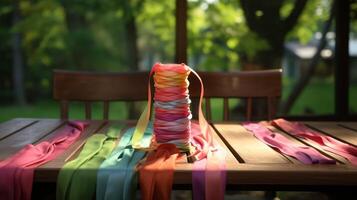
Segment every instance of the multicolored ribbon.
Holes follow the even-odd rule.
[[[155,111],[158,112],[154,120],[158,120],[156,132],[154,132],[155,138],[159,138],[159,141],[174,143],[180,148],[187,147],[187,140],[194,148],[192,156],[196,160],[206,159],[195,165],[193,173],[199,173],[196,177],[195,182],[201,185],[205,194],[200,194],[208,199],[223,199],[225,186],[225,151],[218,145],[214,142],[212,135],[212,131],[203,114],[202,109],[202,103],[204,90],[202,81],[196,72],[184,64],[166,64],[156,63],[152,69],[149,76],[150,77],[154,72],[159,75],[154,77],[155,81],[155,86],[159,91],[158,95],[155,92],[155,100],[158,100]],[[199,105],[199,133],[195,134],[187,134],[187,130],[189,131],[191,114],[187,106],[190,102],[188,98],[188,82],[187,77],[191,71],[199,80],[201,84],[201,89]],[[149,77],[148,93],[148,103],[137,124],[134,134],[132,144],[134,148],[143,149],[147,149],[149,146],[142,146],[139,144],[150,118],[151,93],[150,82]],[[179,125],[173,130],[182,135],[177,135],[171,134],[170,130],[175,125]],[[201,171],[206,171],[201,177]],[[152,145],[152,150],[157,145]],[[194,191],[195,194],[200,191]]]
[[[77,158],[65,164],[60,171],[57,182],[57,191],[56,195],[58,200],[73,199],[71,200],[82,199],[91,199],[94,197],[96,185],[97,170],[101,164],[113,150],[117,139],[121,129],[122,129],[123,125],[116,125],[109,128],[108,134],[95,134],[88,138],[83,148]]]
[[[118,145],[111,154],[101,165],[99,169],[97,175],[96,200],[118,200],[125,199],[123,200],[135,199],[135,193],[137,186],[137,178],[136,167],[139,161],[143,159],[147,152],[144,151],[133,149],[131,145],[134,128],[129,128],[124,134],[121,138]],[[151,123],[150,123],[144,133],[142,139],[139,144],[141,146],[149,146],[152,136],[152,127]]]
[[[54,138],[35,145],[29,144],[14,155],[0,162],[0,195],[1,199],[12,200],[30,200],[31,196],[33,180],[33,176],[35,168],[52,160],[65,151],[70,145],[74,143],[84,130],[87,124],[82,122],[70,122],[59,132],[58,132]]]
[[[158,199],[161,200],[170,199],[171,189],[172,191],[173,176],[176,160],[179,154],[179,150],[176,148],[175,144],[160,144],[155,151],[150,152],[144,164],[140,168],[140,184],[142,199],[147,200],[154,200]]]
[[[335,164],[335,161],[323,155],[312,147],[302,145],[298,145],[294,143],[284,136],[278,133],[270,131],[267,127],[257,123],[244,123],[243,126],[245,128],[249,131],[254,134],[254,136],[267,145],[274,148],[278,150],[284,154],[295,158],[305,164]]]
[[[171,64],[164,65],[158,64],[153,67],[155,72],[154,77],[155,94],[154,99],[155,116],[154,121],[154,129],[155,141],[160,144],[167,143],[171,143],[176,145],[176,147],[183,151],[189,152],[190,146],[190,137],[191,133],[190,126],[190,121],[192,117],[190,107],[191,100],[189,98],[188,89],[189,83],[187,78],[190,73],[189,68],[185,66],[181,67],[177,67],[177,65]]]
[[[357,165],[357,147],[340,141],[330,136],[325,135],[311,129],[307,127],[301,123],[295,122],[290,122],[283,119],[277,119],[272,121],[272,124],[295,136],[311,141],[319,145],[323,149],[341,156],[345,158],[354,165]]]

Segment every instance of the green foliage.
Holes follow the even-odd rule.
[[[127,70],[125,42],[124,24],[129,11],[135,15],[138,29],[138,42],[141,64],[144,68],[148,68],[155,61],[172,62],[174,57],[175,25],[175,1],[154,0],[136,1],[130,1],[130,4],[107,0],[103,1],[66,1],[54,0],[30,1],[24,0],[19,2],[22,15],[22,21],[15,25],[11,30],[23,33],[23,46],[26,54],[27,64],[30,69],[39,68],[49,70],[55,68],[86,69],[95,70]],[[258,36],[250,31],[246,24],[243,13],[238,0],[229,0],[213,1],[198,0],[189,2],[188,22],[189,46],[188,51],[191,64],[198,67],[202,70],[230,70],[239,69],[240,54],[244,53],[251,60],[258,51],[269,48],[268,44]],[[309,41],[314,32],[318,30],[319,26],[328,16],[330,0],[310,0],[307,5],[296,27],[290,32],[288,40],[297,39],[303,42]],[[294,1],[286,0],[280,10],[280,14],[282,19],[289,15],[293,7]],[[0,16],[9,13],[12,9],[11,4],[0,8]]]
[[[330,9],[332,0],[309,0],[302,14],[301,15],[297,24],[290,32],[288,35],[287,40],[297,40],[305,44],[310,41],[313,36],[317,31],[321,31],[321,27],[328,18],[330,14]],[[288,12],[293,6],[293,1],[287,1],[284,5],[281,10],[281,15],[286,16]]]
[[[22,36],[22,44],[25,61],[25,84],[28,95],[33,100],[44,98],[50,98],[51,78],[51,71],[56,68],[105,71],[124,71],[129,70],[128,63],[127,38],[125,25],[130,14],[134,15],[138,33],[139,61],[140,69],[149,69],[154,62],[173,62],[175,51],[175,1],[159,0],[139,0],[123,1],[103,0],[99,1],[91,0],[44,0],[34,1],[20,0],[21,21],[12,26],[13,1],[8,0],[0,1],[0,50],[1,56],[0,65],[0,98],[12,95],[11,70],[12,70],[11,33],[20,32]],[[188,2],[188,49],[189,65],[201,70],[220,71],[241,70],[242,53],[251,61],[258,52],[269,48],[268,43],[248,28],[239,0],[196,0]],[[296,26],[289,33],[286,41],[297,40],[304,43],[308,42],[316,31],[320,30],[322,23],[328,18],[330,5],[332,0],[309,0]],[[284,0],[280,12],[281,19],[288,17],[294,6],[294,0]],[[257,10],[257,15],[265,16]]]
[[[193,65],[202,70],[224,71],[231,70],[236,70],[240,68],[240,59],[243,54],[247,56],[246,60],[252,60],[256,54],[260,51],[269,49],[267,42],[249,29],[245,21],[244,14],[237,0],[211,1],[199,0],[201,1],[193,1],[189,3],[188,31],[189,37],[189,47],[188,51],[190,56],[190,60]],[[330,0],[309,0],[302,14],[299,19],[298,23],[288,35],[285,41],[298,40],[303,43],[310,41],[314,33],[319,30],[320,26],[328,17],[330,4]],[[291,0],[285,0],[283,5],[280,10],[281,21],[289,16],[293,8],[295,1]],[[273,27],[265,27],[268,29]]]
[[[137,16],[137,20],[139,35],[139,46],[140,52],[142,56],[143,61],[145,62],[145,58],[147,63],[144,67],[149,70],[154,62],[167,62],[172,63],[174,59],[175,47],[175,13],[175,1],[168,1],[146,0],[141,11]]]

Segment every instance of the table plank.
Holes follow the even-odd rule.
[[[282,131],[273,126],[272,126],[267,123],[263,124],[270,130],[281,135],[286,137],[288,139],[294,144],[298,145],[299,146],[310,146],[305,143],[290,135],[285,133],[285,132]],[[286,157],[290,160],[295,164],[304,164],[298,160],[297,159],[286,155],[285,157]]]
[[[0,140],[1,140],[9,136],[10,135],[15,133],[37,122],[37,120],[31,119],[27,119],[17,118],[1,123],[0,126]]]
[[[345,128],[339,125],[338,123],[334,122],[327,123],[325,122],[308,122],[306,124],[314,128],[323,133],[331,136],[338,139],[353,145],[357,146],[357,132],[350,129]]]
[[[36,182],[54,182],[57,180],[57,176],[59,171],[67,160],[71,159],[74,154],[80,150],[86,141],[86,139],[96,132],[102,127],[103,127],[105,122],[101,121],[97,121],[93,120],[94,121],[86,121],[90,123],[89,124],[76,142],[70,146],[67,150],[57,157],[56,159],[49,162],[36,168],[34,178]]]
[[[242,185],[247,186],[251,185],[266,186],[296,185],[309,186],[327,186],[331,185],[348,186],[357,186],[357,168],[349,165],[307,165],[285,164],[239,164],[234,172],[228,173],[231,176],[237,177],[235,182],[229,182],[229,184],[236,185]]]
[[[285,131],[280,130],[273,126],[268,126],[269,129],[275,132],[277,132],[283,135],[296,144],[301,145],[308,146],[313,148],[320,152],[322,154],[336,161],[337,163],[342,164],[342,163],[347,164],[349,163],[346,159],[340,156],[330,152],[324,150],[318,145],[311,141],[296,137],[295,136],[285,132]]]
[[[356,132],[357,132],[357,122],[338,122],[338,124],[349,128],[350,129]]]
[[[350,165],[305,165],[296,163],[292,163],[287,159],[257,139],[238,124],[221,124],[214,124],[215,129],[219,131],[213,136],[227,151],[227,184],[232,188],[238,189],[248,187],[254,188],[258,190],[264,188],[270,188],[289,187],[293,190],[298,185],[308,189],[313,187],[318,188],[332,188],[336,186],[343,186],[357,187],[357,167]],[[112,122],[96,120],[92,120],[78,141],[74,144],[55,160],[44,165],[35,170],[35,182],[55,182],[59,171],[66,159],[76,155],[74,152],[78,153],[85,142],[87,137],[96,132],[105,133]],[[63,128],[64,124],[59,120],[57,126],[50,120],[39,120],[39,121],[7,137],[0,141],[0,148],[15,147],[19,148],[26,141],[33,141],[33,143],[38,143],[51,137]],[[174,176],[174,186],[186,185],[190,186],[192,177],[192,163],[180,162],[176,164]],[[116,121],[112,123],[130,123],[127,121]],[[235,156],[238,155],[238,159],[245,162],[239,163]],[[296,143],[304,143],[296,139]],[[2,141],[10,141],[8,144]],[[52,125],[53,129],[48,128]],[[329,121],[325,123],[331,124]],[[339,137],[339,133],[335,132]],[[20,133],[24,133],[25,137]],[[34,138],[31,137],[34,133]]]
[[[107,134],[110,127],[117,124],[124,123],[126,122],[122,122],[108,121],[109,122],[105,122],[99,126],[99,128],[93,131],[91,132],[93,133],[87,134],[84,138],[83,143],[80,144],[76,150],[72,152],[73,153],[68,156],[67,156],[65,160],[61,161],[62,162],[67,162],[71,160],[75,159],[82,150],[84,145],[89,137],[90,137],[95,134]],[[121,140],[120,139],[124,132],[128,127],[123,127],[125,128],[121,130],[118,136],[118,139],[116,143],[117,143]],[[58,167],[62,167],[64,163]],[[97,122],[94,123],[98,123],[98,120]]]
[[[318,131],[323,134],[330,136],[344,142],[354,145],[354,140],[356,136],[353,136],[354,133],[350,130],[340,126],[335,122],[306,122],[305,124],[309,126],[309,127]],[[341,156],[328,151],[324,150],[317,144],[313,142],[303,139],[301,139],[314,146],[329,155],[334,157],[344,164],[350,165],[351,163],[345,158]]]
[[[282,131],[288,134],[292,137],[293,137],[302,142],[308,145],[309,146],[313,147],[325,155],[331,158],[332,158],[338,162],[338,164],[350,164],[348,160],[343,157],[333,153],[325,150],[318,144],[310,140],[303,138],[297,137],[290,133],[285,131]],[[305,125],[310,126],[307,124],[311,122],[306,122]],[[334,122],[330,122],[328,123],[332,123]]]
[[[59,128],[64,122],[60,120],[52,119],[43,119],[17,132],[16,133],[9,136],[0,141],[0,159],[3,159],[15,153],[26,145],[28,144],[32,144],[38,141],[54,131]]]
[[[218,131],[225,143],[237,158],[241,158],[245,163],[253,164],[274,163],[281,163],[279,164],[288,163],[292,163],[288,159],[262,142],[257,139],[242,126],[238,124],[214,124],[214,126]]]
[[[239,164],[239,162],[225,144],[221,138],[218,133],[214,128],[215,127],[210,127],[212,131],[214,140],[226,151],[226,162],[227,178],[227,182],[234,182],[236,177],[227,175],[231,172],[235,171]],[[192,178],[192,173],[193,163],[184,163],[180,162],[182,163],[176,163],[176,164],[173,183],[176,185],[184,185],[191,184]]]
[[[120,134],[117,142],[119,142],[121,137],[127,128],[132,127],[136,124],[132,121],[107,121],[93,120],[89,120],[90,126],[86,128],[85,132],[81,136],[78,141],[77,141],[62,154],[58,158],[43,165],[39,167],[35,170],[35,182],[56,182],[59,171],[65,163],[77,157],[86,141],[88,137],[89,137],[96,133],[103,134],[107,133],[109,127],[118,124],[125,124],[126,128],[123,129]]]

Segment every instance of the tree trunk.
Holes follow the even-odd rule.
[[[280,10],[283,4],[283,0],[266,1],[256,0],[240,0],[240,1],[247,24],[250,30],[254,32],[268,43],[269,49],[264,50],[257,52],[253,59],[249,60],[243,54],[243,63],[252,66],[247,69],[252,68],[254,69],[258,68],[262,69],[275,68],[280,68],[284,49],[284,41],[287,34],[296,24],[298,19],[305,7],[307,0],[296,0],[293,9],[287,18],[283,19],[280,16]]]
[[[139,10],[142,4],[135,5],[131,5],[131,1],[124,1],[123,4],[124,17],[125,37],[127,54],[126,59],[127,57],[127,63],[130,71],[138,71],[139,69],[139,53],[137,41],[138,39],[137,28],[135,12],[137,8]],[[140,115],[141,111],[138,104],[134,102],[129,102],[128,105],[128,118],[131,119],[135,119]]]
[[[272,68],[281,68],[282,58],[284,50],[284,43],[286,35],[288,34],[297,23],[298,19],[305,7],[307,0],[296,0],[293,8],[289,15],[284,20],[280,16],[280,10],[283,4],[283,0],[266,1],[256,0],[240,0],[240,2],[247,25],[251,31],[255,32],[259,37],[265,40],[269,44],[269,49],[258,51],[253,59],[249,59],[244,54],[242,57],[243,70],[271,69]],[[256,120],[266,118],[267,105],[265,100],[258,99],[254,99],[253,104],[252,119]],[[239,110],[241,108],[235,108]]]
[[[137,42],[138,37],[137,32],[137,26],[136,22],[135,9],[140,9],[135,6],[136,5],[131,5],[131,1],[124,1],[123,7],[124,15],[124,22],[126,42],[127,58],[127,63],[130,71],[135,71],[139,70],[139,65],[138,67],[139,61],[139,54]]]
[[[270,47],[269,49],[260,51],[254,56],[253,60],[243,59],[244,70],[251,70],[264,69],[281,68],[282,64],[282,59],[284,51],[284,39],[285,38],[281,37],[279,39],[275,39],[265,38],[268,42]]]
[[[12,36],[12,41],[13,63],[13,76],[14,94],[15,100],[17,104],[21,105],[25,105],[26,103],[25,93],[24,82],[24,72],[23,56],[21,46],[21,34],[18,32],[14,32]],[[18,1],[14,1],[13,5],[14,9],[13,14],[13,25],[15,25],[20,21],[21,15],[19,8],[19,3]]]
[[[326,22],[323,28],[322,32],[322,36],[321,38],[316,52],[308,66],[305,74],[299,77],[299,79],[292,90],[285,103],[282,104],[281,112],[285,115],[288,114],[294,104],[301,93],[308,84],[310,80],[314,73],[320,59],[320,55],[321,51],[325,48],[327,42],[326,39],[326,35],[330,28],[331,27],[335,12],[334,13],[335,2],[331,5],[331,9],[329,18]]]
[[[67,41],[70,46],[69,51],[69,56],[71,60],[69,64],[74,64],[74,68],[77,69],[88,69],[88,65],[86,61],[87,60],[85,54],[80,46],[77,46],[78,42],[79,41],[75,41],[79,38],[75,36],[88,27],[88,24],[86,20],[85,15],[83,11],[79,11],[75,9],[78,6],[84,6],[79,3],[78,3],[68,0],[61,0],[61,4],[63,7],[65,13],[65,17],[66,25],[69,31],[69,36],[67,37]],[[69,66],[64,65],[68,68]]]

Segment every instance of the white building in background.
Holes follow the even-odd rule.
[[[285,51],[283,61],[283,69],[284,75],[290,78],[295,79],[302,75],[303,75],[316,52],[319,41],[321,37],[321,33],[316,33],[314,39],[310,42],[306,44],[302,44],[297,41],[293,41],[285,43]],[[335,37],[334,32],[329,32],[327,35],[328,42],[325,48],[321,51],[320,58],[319,66],[317,66],[315,75],[323,77],[332,76],[334,71],[334,52],[335,46],[334,39]],[[350,67],[351,81],[357,82],[357,38],[351,38],[349,42]]]

